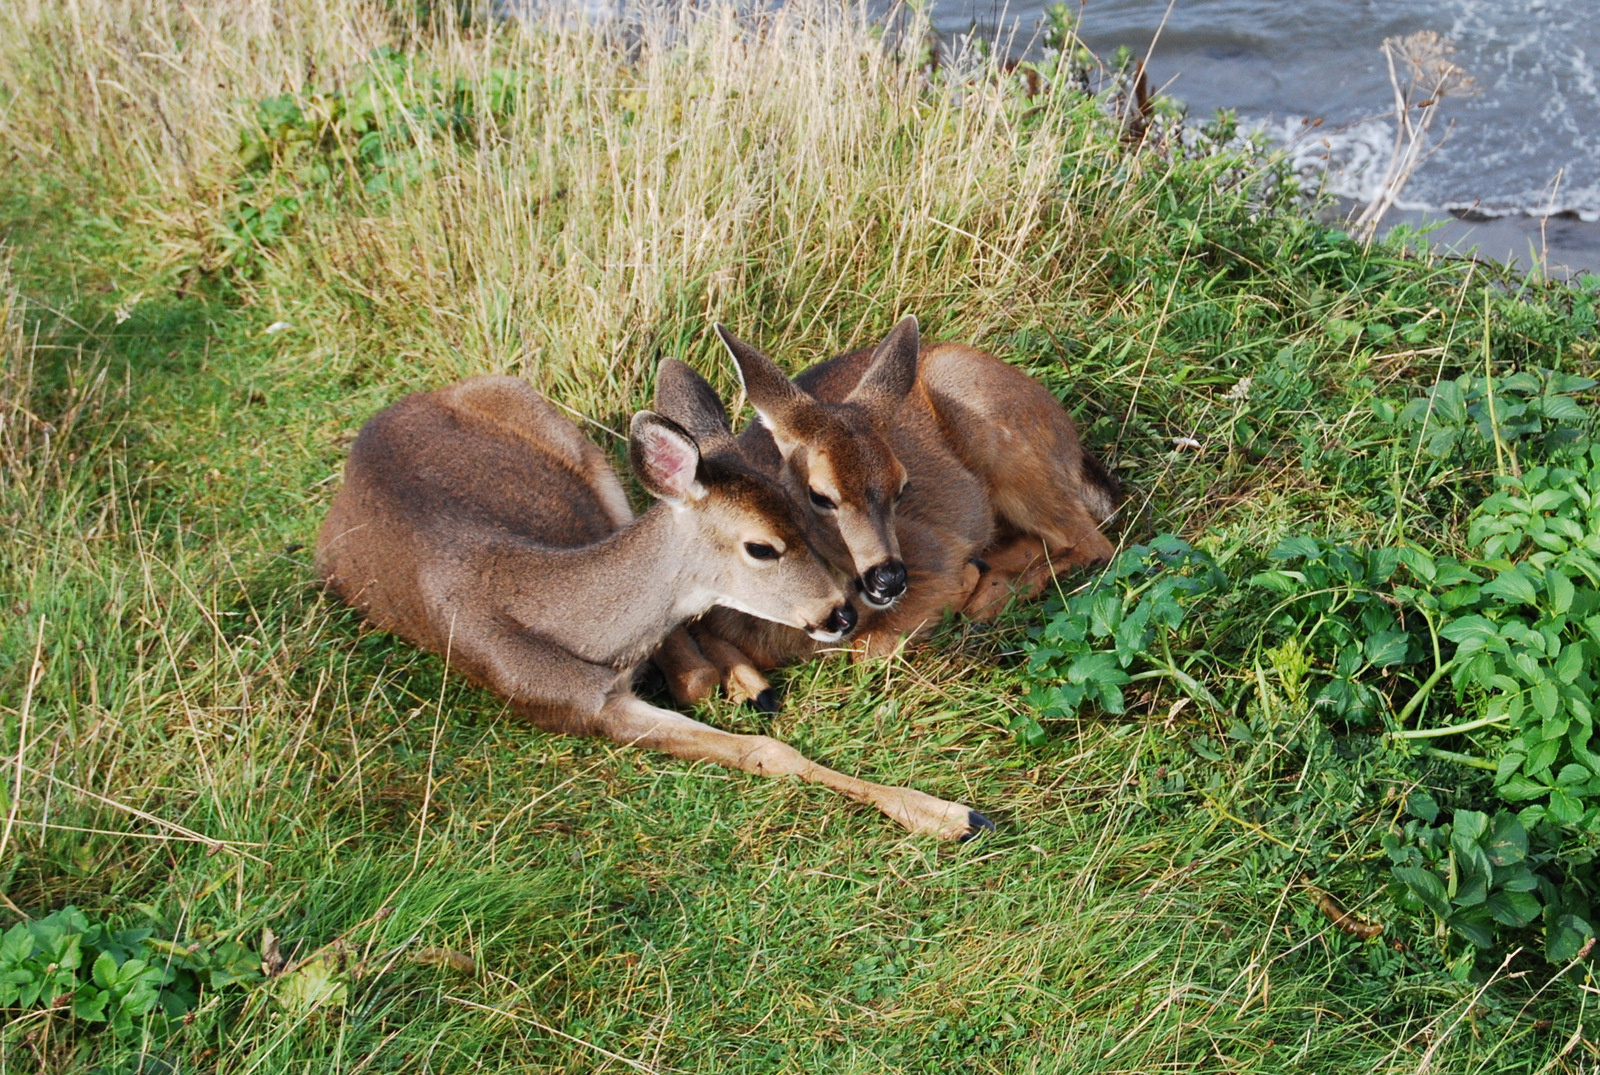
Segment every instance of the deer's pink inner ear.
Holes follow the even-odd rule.
[[[689,496],[694,487],[699,458],[698,452],[692,444],[677,434],[660,426],[650,426],[645,429],[642,437],[643,461],[653,481],[668,495],[681,498]]]

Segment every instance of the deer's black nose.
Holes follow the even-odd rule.
[[[905,593],[907,585],[907,574],[904,563],[899,560],[891,560],[868,569],[861,577],[860,586],[863,596],[873,605],[884,608]]]
[[[828,631],[837,633],[842,637],[849,634],[857,624],[858,614],[854,606],[847,602],[833,610],[824,626]]]

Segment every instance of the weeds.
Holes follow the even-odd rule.
[[[1483,950],[1491,965],[1532,926],[1551,964],[1570,961],[1594,939],[1596,880],[1591,866],[1600,848],[1600,755],[1594,754],[1593,678],[1596,657],[1600,534],[1588,523],[1595,484],[1590,412],[1569,395],[1594,387],[1593,379],[1529,370],[1486,385],[1469,375],[1443,383],[1401,410],[1385,404],[1379,411],[1407,424],[1414,444],[1436,456],[1452,455],[1469,433],[1515,466],[1518,450],[1550,462],[1508,476],[1467,520],[1467,540],[1478,555],[1464,562],[1420,543],[1362,548],[1299,536],[1283,539],[1267,556],[1266,570],[1232,578],[1214,560],[1170,535],[1124,551],[1098,582],[1063,600],[1028,645],[1032,708],[1042,717],[1071,717],[1088,708],[1121,714],[1134,684],[1158,681],[1179,698],[1236,720],[1255,709],[1268,727],[1309,714],[1335,734],[1363,742],[1385,725],[1383,762],[1396,786],[1424,786],[1429,771],[1412,763],[1410,751],[1465,767],[1451,788],[1455,820],[1433,828],[1440,806],[1424,792],[1413,802],[1404,840],[1384,832],[1402,912],[1431,911],[1453,936]],[[1012,723],[1020,742],[1037,745],[1048,736],[1038,718],[1020,714]],[[1277,671],[1284,702],[1276,702],[1263,667]],[[1222,701],[1204,684],[1221,682],[1232,688]],[[1472,970],[1471,952],[1458,952],[1457,971]],[[1255,677],[1228,677],[1227,668],[1255,669]],[[1185,625],[1202,608],[1213,623]],[[1247,725],[1234,724],[1229,736],[1251,738]],[[1448,682],[1454,698],[1434,692]]]
[[[175,1020],[194,1010],[203,990],[216,992],[260,979],[260,957],[229,937],[186,948],[154,937],[151,929],[113,930],[102,922],[91,923],[81,911],[71,905],[36,920],[14,924],[0,939],[0,1008],[69,1010],[72,1018],[86,1024],[103,1024],[124,1040],[143,1030],[151,1017]]]
[[[1437,104],[1446,96],[1472,97],[1481,91],[1475,79],[1452,61],[1454,45],[1435,31],[1421,31],[1402,38],[1386,38],[1382,44],[1395,100],[1396,131],[1386,171],[1376,191],[1353,225],[1357,232],[1370,240],[1385,213],[1391,208],[1421,162],[1430,154],[1428,131],[1438,112]],[[1408,71],[1404,86],[1396,69],[1397,57]]]

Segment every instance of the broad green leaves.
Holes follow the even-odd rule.
[[[1416,866],[1396,866],[1393,870],[1396,877],[1410,889],[1425,906],[1441,919],[1447,919],[1451,912],[1450,902],[1444,883],[1432,871]]]
[[[40,919],[16,924],[0,935],[0,1009],[68,1009],[74,1019],[90,1025],[105,1025],[120,1038],[134,1036],[151,1020],[179,1016],[195,1007],[200,989],[260,980],[260,957],[232,940],[190,948],[152,939],[150,929],[114,930],[102,923],[92,922],[76,907],[69,906]]]
[[[1423,450],[1437,459],[1451,456],[1470,442],[1480,444],[1538,438],[1548,450],[1575,439],[1571,424],[1585,420],[1584,411],[1570,394],[1588,390],[1597,383],[1591,379],[1548,370],[1527,370],[1489,380],[1470,374],[1436,384],[1427,393],[1406,405],[1397,416],[1400,425],[1413,427]]]
[[[1555,913],[1581,889],[1568,865],[1589,861],[1600,847],[1600,756],[1594,740],[1592,699],[1600,650],[1600,593],[1571,549],[1600,548],[1600,515],[1592,543],[1586,514],[1565,552],[1517,538],[1518,528],[1493,522],[1522,504],[1554,512],[1586,510],[1587,499],[1565,487],[1600,483],[1600,454],[1582,466],[1530,471],[1485,503],[1473,525],[1504,548],[1524,548],[1523,557],[1461,561],[1415,546],[1367,549],[1296,536],[1270,550],[1265,567],[1238,583],[1204,554],[1170,536],[1124,552],[1097,584],[1067,599],[1028,644],[1034,713],[1016,722],[1018,739],[1033,746],[1048,738],[1041,720],[1094,710],[1121,715],[1131,686],[1153,680],[1199,701],[1206,690],[1186,671],[1198,657],[1250,668],[1273,646],[1292,641],[1308,662],[1291,697],[1327,722],[1391,728],[1391,743],[1409,753],[1447,745],[1446,755],[1493,771],[1481,784],[1489,811],[1456,808],[1434,827],[1440,805],[1425,796],[1414,797],[1412,844],[1395,862],[1394,877],[1413,910],[1431,913],[1453,935],[1481,949],[1493,948],[1502,931],[1543,927],[1551,953],[1585,930],[1594,917],[1586,899]],[[1238,652],[1197,653],[1197,612],[1225,606],[1249,631],[1224,630],[1222,639],[1241,642]],[[1539,854],[1530,852],[1530,831],[1538,834]],[[1204,694],[1212,712],[1228,707]]]
[[[1194,681],[1166,662],[1160,651],[1165,640],[1182,625],[1196,603],[1215,591],[1225,579],[1209,559],[1175,537],[1163,535],[1148,545],[1126,549],[1089,590],[1071,595],[1027,645],[1029,672],[1036,682],[1028,697],[1033,709],[1043,717],[1073,716],[1088,705],[1113,715],[1125,711],[1124,689],[1134,680],[1130,668],[1156,666],[1157,676],[1164,670],[1181,689]],[[1028,716],[1013,722],[1012,729],[1024,745],[1037,745],[1047,738],[1037,719]]]
[[[1494,947],[1497,927],[1520,930],[1544,920],[1547,958],[1556,963],[1571,958],[1593,932],[1589,920],[1561,906],[1573,903],[1573,892],[1562,892],[1547,879],[1541,879],[1529,863],[1529,835],[1515,815],[1501,811],[1492,818],[1478,811],[1457,810],[1450,824],[1432,826],[1437,810],[1430,798],[1409,803],[1414,820],[1406,824],[1406,840],[1386,838],[1385,845],[1391,859],[1397,902],[1430,915],[1448,930],[1481,950]]]
[[[1521,815],[1530,825],[1544,818],[1584,830],[1590,839],[1600,839],[1600,769],[1594,769],[1593,674],[1600,651],[1600,590],[1596,590],[1595,555],[1600,553],[1600,503],[1591,490],[1600,489],[1600,449],[1564,454],[1561,466],[1529,466],[1519,478],[1502,478],[1500,490],[1486,500],[1468,528],[1473,539],[1482,543],[1483,567],[1496,572],[1469,611],[1442,624],[1439,636],[1456,644],[1451,679],[1463,701],[1476,697],[1484,713],[1504,723],[1504,735],[1483,749],[1496,749],[1496,786],[1503,800],[1526,805]]]

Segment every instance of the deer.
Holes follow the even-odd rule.
[[[1058,573],[1104,565],[1115,550],[1100,528],[1116,514],[1121,486],[1101,462],[1083,449],[1073,419],[1045,386],[987,352],[960,342],[921,347],[917,320],[906,316],[875,346],[836,356],[790,379],[770,357],[716,325],[757,417],[731,448],[756,468],[777,478],[809,518],[810,536],[825,560],[851,575],[865,609],[851,647],[858,656],[882,656],[938,624],[951,610],[981,621],[993,619],[1013,597],[1025,599],[1039,593]],[[773,712],[778,702],[762,672],[828,647],[789,628],[721,609],[691,628],[695,652],[682,646],[664,670],[674,696],[687,705],[703,700],[719,679],[731,699]],[[658,397],[657,409],[695,426],[697,409],[689,397]],[[709,677],[696,657],[717,670]]]
[[[802,517],[776,482],[729,451],[701,452],[701,439],[711,447],[733,442],[721,401],[690,367],[669,358],[657,377],[690,385],[677,394],[701,401],[681,416],[703,435],[647,409],[631,418],[628,451],[632,471],[656,503],[637,519],[605,454],[526,381],[509,376],[481,376],[403,398],[367,421],[352,444],[343,479],[319,534],[315,559],[326,587],[377,627],[444,658],[449,668],[504,698],[512,711],[549,733],[592,736],[767,776],[792,775],[875,807],[910,831],[946,839],[967,838],[994,827],[981,813],[918,791],[872,783],[823,767],[773,737],[729,733],[644,701],[632,691],[636,668],[684,622],[719,606],[780,624],[822,645],[846,638],[858,618],[840,578],[809,545]]]

